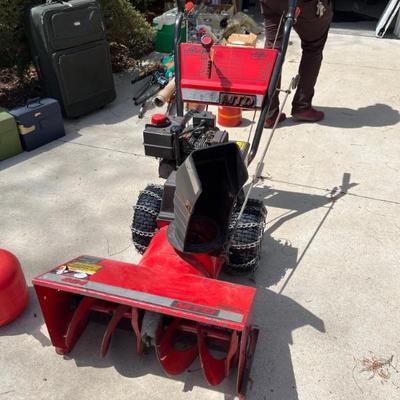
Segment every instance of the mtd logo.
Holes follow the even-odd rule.
[[[197,305],[180,301],[174,301],[171,305],[172,307],[180,309],[186,311],[194,313],[217,317],[220,312],[219,310],[199,305]]]

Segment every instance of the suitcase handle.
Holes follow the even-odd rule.
[[[67,1],[61,0],[46,0],[46,4],[58,3],[69,6],[69,7],[73,7],[74,6]]]
[[[28,108],[33,108],[38,107],[43,104],[41,104],[41,98],[39,97],[35,97],[37,98],[30,99],[27,101],[26,106]],[[35,103],[36,103],[38,104],[34,106],[31,105]]]

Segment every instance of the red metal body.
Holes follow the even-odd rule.
[[[244,377],[254,351],[258,330],[251,325],[251,313],[256,289],[216,280],[225,259],[204,254],[179,254],[167,241],[167,226],[158,231],[138,265],[84,256],[80,257],[38,277],[33,281],[52,342],[58,352],[62,354],[71,351],[85,327],[91,312],[98,312],[110,315],[111,319],[105,332],[101,346],[101,354],[106,354],[114,330],[123,318],[128,319],[136,336],[136,348],[139,353],[143,352],[142,324],[145,313],[152,312],[162,315],[155,333],[155,348],[160,364],[168,375],[183,373],[199,355],[206,379],[212,385],[219,384],[229,373],[237,365],[237,392],[242,398],[245,393]],[[224,356],[216,358],[210,350],[217,345]],[[184,347],[178,346],[183,336],[191,344]],[[75,308],[71,307],[78,295],[83,297]]]
[[[28,303],[28,290],[21,266],[17,258],[11,253],[0,248],[0,327],[5,325],[15,320],[25,309]]]
[[[201,44],[189,43],[181,43],[181,86],[183,100],[189,102],[197,102],[250,109],[261,108],[266,93],[268,88],[278,53],[278,49],[268,49],[236,47],[213,45],[209,53]],[[209,76],[209,67],[210,57],[212,62]]]

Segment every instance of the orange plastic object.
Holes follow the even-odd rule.
[[[21,266],[17,258],[11,253],[0,248],[0,327],[5,325],[15,320],[25,309],[28,303],[28,290]]]
[[[235,127],[240,125],[242,121],[242,112],[240,108],[224,107],[222,107],[222,106],[218,108],[218,124],[224,127]]]

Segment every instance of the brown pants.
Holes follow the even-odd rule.
[[[312,99],[314,95],[314,89],[320,69],[323,57],[322,53],[326,42],[333,14],[331,0],[322,0],[326,8],[324,16],[320,18],[316,15],[317,7],[317,0],[299,0],[298,2],[301,12],[294,27],[301,40],[302,52],[302,56],[299,68],[300,81],[292,105],[292,114],[296,112],[302,111],[310,108],[312,104]],[[281,16],[287,11],[287,0],[260,0],[261,4],[261,10],[264,17],[266,38],[265,47],[270,49],[273,45],[277,34]],[[277,92],[270,107],[269,117],[275,113],[279,106],[279,100]],[[282,30],[279,31],[275,47],[279,47],[282,39]]]

